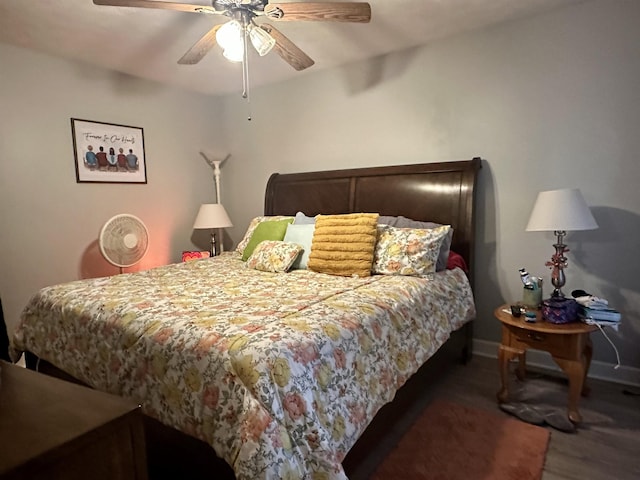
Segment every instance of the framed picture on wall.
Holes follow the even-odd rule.
[[[71,118],[71,122],[76,176],[76,182],[81,183],[85,182],[94,183],[98,182],[113,183],[147,183],[143,128]]]

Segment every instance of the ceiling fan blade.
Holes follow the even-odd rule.
[[[192,65],[198,63],[209,51],[216,43],[216,33],[223,24],[218,24],[211,29],[194,44],[178,61],[178,64],[187,65]]]
[[[292,2],[290,3],[268,3],[265,8],[265,14],[270,18],[274,20],[285,21],[298,21],[302,20],[317,21],[336,21],[347,22],[368,23],[371,18],[371,8],[368,2],[314,2],[308,3],[304,2]]]
[[[274,48],[280,56],[283,59],[295,69],[300,71],[312,66],[315,62],[309,57],[283,34],[279,30],[268,24],[261,24],[260,27],[272,36],[276,42]]]
[[[217,14],[221,14],[212,7],[182,3],[146,0],[93,0],[94,5],[109,6],[134,7],[173,10],[196,13]]]

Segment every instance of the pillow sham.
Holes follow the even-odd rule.
[[[294,269],[307,269],[309,256],[310,254],[313,236],[315,228],[315,224],[296,224],[294,219],[294,223],[288,225],[284,238],[284,242],[291,242],[299,244],[303,247],[303,251],[297,258],[291,268]]]
[[[248,227],[242,239],[236,247],[235,251],[241,254],[243,253],[250,239],[253,232],[259,223],[266,221],[277,221],[285,219],[294,219],[290,216],[284,216],[280,215],[278,216],[258,216],[253,218]]]
[[[417,221],[403,216],[380,216],[378,223],[400,228],[407,228],[430,229],[441,227],[443,224],[428,222]],[[448,234],[444,239],[441,246],[436,264],[436,271],[441,271],[446,269],[453,235],[453,228],[451,228]]]
[[[283,273],[287,272],[291,267],[303,249],[301,245],[294,243],[282,241],[265,240],[258,244],[249,258],[246,263],[246,267],[266,272]]]
[[[248,243],[242,253],[242,260],[246,261],[252,254],[257,245],[266,240],[283,240],[288,224],[292,222],[294,218],[287,218],[289,219],[266,221],[260,222],[255,228]]]
[[[436,264],[442,242],[451,229],[448,225],[430,229],[400,228],[384,225],[379,225],[373,265],[373,273],[392,275],[422,275],[436,272]]]
[[[378,213],[355,213],[353,214],[331,215],[318,215],[316,221],[308,264],[308,269],[321,273],[344,276],[370,276],[377,233],[376,229],[378,217]]]

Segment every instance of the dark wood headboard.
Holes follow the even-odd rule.
[[[454,232],[451,249],[464,257],[470,269],[473,269],[475,233],[475,198],[474,193],[478,171],[482,161],[477,157],[472,160],[326,171],[286,174],[272,173],[267,185],[265,199],[265,215],[293,215],[300,210],[310,217],[319,214],[335,214],[361,212],[376,212],[381,215],[402,216],[421,221],[429,221],[452,225]]]

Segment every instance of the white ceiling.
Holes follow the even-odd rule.
[[[210,94],[222,94],[242,90],[241,67],[224,59],[219,48],[215,46],[198,65],[177,65],[177,60],[215,23],[225,22],[226,17],[144,8],[97,6],[90,0],[0,0],[0,42],[89,63],[128,74]],[[373,19],[367,24],[332,22],[273,22],[275,26],[314,60],[316,64],[303,72],[296,72],[274,52],[264,57],[252,55],[249,62],[251,87],[263,85],[416,46],[428,44],[436,39],[510,20],[529,16],[583,0],[369,0]],[[184,3],[211,5],[208,0],[184,0]]]

